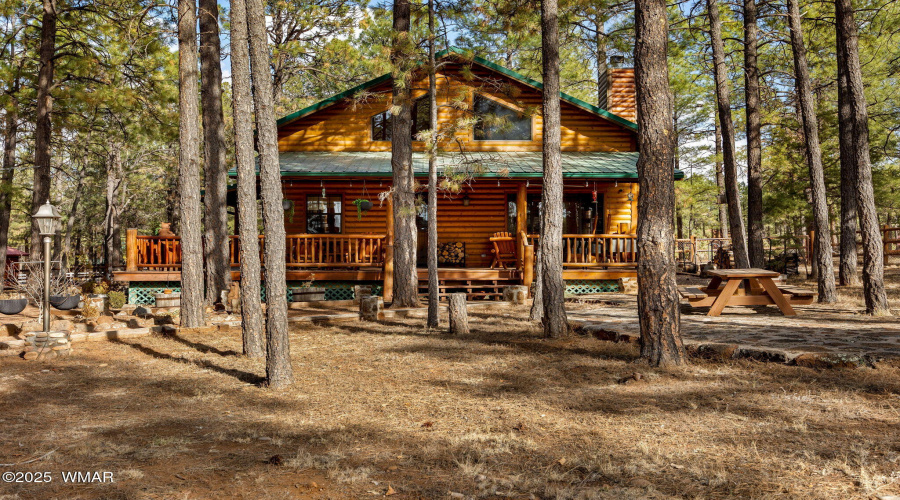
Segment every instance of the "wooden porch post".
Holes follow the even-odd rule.
[[[531,296],[531,289],[534,278],[534,261],[535,257],[534,252],[534,245],[524,245],[523,283],[528,289],[528,295]]]
[[[386,235],[385,256],[383,272],[383,298],[384,302],[391,302],[393,297],[393,271],[394,265],[393,258],[394,236],[393,204],[391,196],[387,196],[386,226]]]
[[[126,271],[131,272],[137,271],[137,229],[127,229],[126,234]]]
[[[525,251],[525,247],[527,243],[524,239],[522,234],[526,232],[527,202],[527,193],[526,184],[520,182],[517,187],[516,210],[516,227],[517,249],[519,250],[518,263],[524,268]]]

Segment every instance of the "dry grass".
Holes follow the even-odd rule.
[[[900,372],[897,365],[850,371],[825,371],[745,362],[697,364],[673,371],[650,370],[634,363],[635,347],[581,338],[565,341],[543,341],[520,308],[474,314],[471,336],[455,337],[425,332],[420,319],[400,320],[383,325],[355,323],[293,331],[292,344],[296,385],[283,393],[256,387],[264,373],[263,363],[231,354],[240,350],[239,333],[142,338],[81,348],[74,357],[53,365],[7,359],[0,362],[0,416],[3,426],[0,454],[4,463],[22,462],[57,448],[47,459],[14,468],[35,471],[91,470],[115,472],[113,485],[64,486],[56,475],[50,485],[0,484],[9,498],[365,498],[396,491],[392,498],[451,498],[450,491],[468,498],[861,498],[900,493]],[[621,386],[616,380],[637,370],[645,375],[643,382]],[[276,454],[281,466],[266,463]]]

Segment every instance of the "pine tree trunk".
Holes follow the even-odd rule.
[[[843,51],[837,49],[838,111],[840,166],[840,180],[841,220],[839,250],[840,254],[839,275],[839,283],[843,286],[857,286],[861,283],[857,268],[858,264],[857,245],[856,241],[858,226],[858,209],[856,187],[856,168],[852,159],[852,144],[853,140],[852,119],[852,107],[848,97],[848,77],[847,70],[844,60]],[[838,47],[842,47],[845,43],[841,30],[837,30],[836,42]]]
[[[204,310],[203,254],[201,234],[200,181],[200,119],[198,103],[198,60],[196,34],[196,0],[178,0],[179,79],[179,197],[181,246],[182,250],[180,322],[182,327],[198,327],[205,325]]]
[[[608,93],[609,87],[608,64],[608,53],[607,49],[608,41],[607,37],[603,32],[604,26],[602,22],[595,22],[594,27],[597,31],[596,42],[597,88],[597,97],[598,107],[604,109],[608,109]]]
[[[286,254],[286,239],[277,137],[277,129],[270,68],[270,55],[267,43],[265,8],[263,0],[248,0],[246,6],[254,92],[258,136],[259,164],[265,244],[266,320],[267,346],[266,370],[268,387],[281,388],[290,385],[293,381],[287,320]]]
[[[553,338],[566,337],[570,333],[564,303],[565,285],[562,275],[563,271],[563,180],[561,162],[560,98],[558,18],[557,0],[541,0],[542,63],[543,77],[543,157],[542,232],[540,236],[542,267],[544,314],[542,319],[545,336]]]
[[[723,163],[721,159],[722,155],[722,136],[720,127],[718,117],[714,117],[715,135],[715,175],[718,195],[723,198],[725,197],[725,183]],[[730,234],[728,224],[728,212],[726,204],[721,203],[717,200],[718,219],[719,225],[720,237],[724,238],[728,238]]]
[[[710,25],[710,39],[713,55],[713,66],[716,85],[716,96],[719,120],[723,139],[723,163],[725,186],[725,191],[728,209],[730,232],[736,268],[748,268],[750,264],[748,258],[745,233],[737,175],[735,139],[735,131],[731,115],[730,93],[719,15],[717,0],[707,0],[708,14]]]
[[[433,0],[428,0],[429,44],[429,85],[430,127],[432,135],[429,147],[428,192],[427,213],[427,229],[428,233],[427,250],[428,282],[428,307],[427,324],[428,328],[438,328],[440,324],[439,305],[438,259],[437,196],[437,173],[436,162],[438,131],[438,113],[436,97],[436,74],[434,13]]]
[[[66,221],[66,229],[61,250],[59,253],[63,267],[68,268],[69,263],[73,261],[72,256],[72,239],[76,218],[70,215]],[[72,199],[72,203],[68,213],[71,214],[77,214],[79,209],[80,202],[83,195],[85,171],[86,166],[82,164],[78,171],[78,175]],[[83,159],[82,162],[87,161]]]
[[[818,129],[818,124],[814,106],[800,14],[798,0],[788,0],[788,16],[790,28],[790,35],[795,67],[795,80],[798,98],[798,106],[802,120],[806,150],[806,158],[809,170],[813,213],[815,225],[814,260],[817,264],[818,298],[819,303],[833,303],[837,301],[833,264],[831,237],[824,175]]]
[[[218,6],[216,0],[200,0],[199,8],[201,92],[203,133],[204,137],[204,181],[205,185],[204,204],[204,233],[206,273],[206,302],[210,305],[219,301],[221,292],[229,289],[231,279],[227,211],[226,207],[227,185],[227,171],[224,122],[222,104],[222,73],[221,68]]]
[[[104,260],[106,264],[107,275],[111,276],[112,271],[121,267],[121,239],[120,216],[122,207],[119,202],[121,198],[120,191],[123,181],[123,169],[121,153],[121,144],[114,142],[109,145],[109,150],[106,160],[106,207],[104,221]]]
[[[890,314],[883,278],[884,268],[882,239],[874,197],[869,149],[868,114],[858,49],[858,37],[851,0],[836,0],[836,28],[844,43],[838,48],[842,53],[847,79],[846,98],[851,108],[851,126],[853,133],[850,151],[856,173],[856,190],[863,251],[863,288],[867,314]]]
[[[9,227],[13,194],[12,190],[15,170],[16,152],[18,133],[18,103],[13,101],[7,110],[5,122],[3,159],[2,164],[2,175],[0,175],[0,293],[5,283],[6,263],[6,249],[8,245],[9,233]],[[14,93],[19,89],[16,83]]]
[[[761,123],[759,69],[757,59],[758,32],[757,19],[757,8],[755,0],[744,0],[745,51],[744,52],[747,149],[748,183],[748,255],[750,268],[763,268],[765,264],[764,245],[763,204],[761,165]]]
[[[532,307],[530,308],[529,321],[542,321],[544,314],[543,291],[543,267],[539,242],[537,242],[535,248],[535,256],[534,286]]]
[[[412,121],[411,112],[412,104],[410,82],[395,78],[393,90],[393,104],[398,113],[392,117],[392,152],[394,232],[394,292],[392,306],[398,308],[419,307],[417,265],[417,238],[415,196],[415,183],[412,164]],[[393,43],[391,58],[395,75],[404,74],[415,62],[414,47],[409,39],[410,21],[410,0],[395,0],[393,8]]]
[[[243,353],[250,358],[261,358],[265,356],[264,325],[261,304],[261,269],[259,239],[257,232],[258,220],[256,167],[254,158],[251,83],[246,8],[245,0],[231,0],[231,65],[236,167],[237,171],[237,224],[240,228],[239,235],[241,255],[240,264],[241,279],[240,284]]]
[[[655,367],[686,364],[686,358],[680,335],[680,310],[675,278],[676,272],[673,229],[675,198],[673,167],[674,153],[673,99],[668,80],[667,55],[668,21],[665,0],[635,0],[635,70],[639,157],[637,165],[639,180],[637,247],[640,258],[638,262],[638,312],[641,334],[641,357]]]
[[[43,0],[43,13],[42,17],[39,53],[39,67],[36,98],[35,139],[32,206],[30,214],[36,213],[40,206],[49,201],[51,184],[51,137],[52,129],[51,116],[53,100],[50,91],[53,86],[55,59],[55,44],[57,28],[57,0]],[[31,217],[31,230],[29,252],[29,259],[35,261],[42,259],[42,240],[35,220]]]

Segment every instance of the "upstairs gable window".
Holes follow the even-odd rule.
[[[416,141],[415,137],[419,132],[430,129],[430,114],[428,94],[414,100],[412,111],[412,140]],[[390,141],[392,136],[392,116],[389,109],[372,117],[371,120],[371,135],[373,141]]]
[[[532,141],[532,122],[531,117],[485,97],[475,94],[474,99],[474,111],[478,120],[474,128],[474,139],[478,141]]]

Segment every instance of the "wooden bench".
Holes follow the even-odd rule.
[[[788,298],[792,304],[805,305],[811,304],[819,294],[815,291],[807,290],[799,287],[783,285],[778,287]]]
[[[682,297],[690,300],[695,299],[704,299],[708,297],[707,293],[698,288],[694,287],[682,286],[678,286],[678,292]]]

